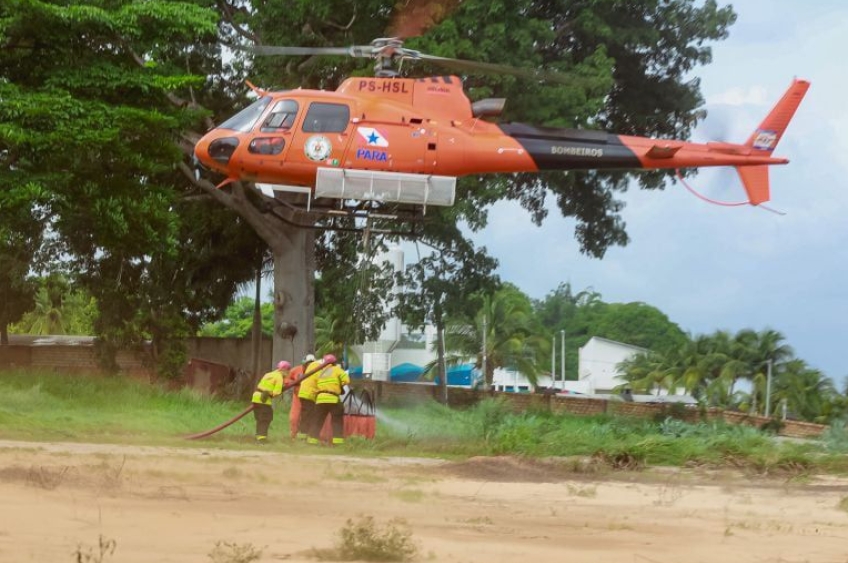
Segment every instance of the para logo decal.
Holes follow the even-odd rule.
[[[760,150],[773,150],[777,143],[777,134],[775,131],[765,130],[758,130],[754,139],[753,148]]]
[[[321,135],[314,135],[308,138],[304,146],[305,155],[312,161],[322,161],[328,158],[332,151],[332,143],[328,138]]]
[[[368,160],[378,162],[387,162],[387,153],[383,150],[360,148],[356,152],[356,158],[359,159]]]
[[[362,140],[366,142],[367,145],[374,147],[379,147],[384,148],[389,146],[389,142],[376,128],[364,127],[359,127],[357,130]]]

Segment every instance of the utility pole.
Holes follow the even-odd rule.
[[[551,368],[551,378],[553,386],[556,390],[556,333],[552,337],[552,345]]]
[[[565,330],[560,330],[561,338],[561,359],[560,357],[561,363],[561,377],[563,390],[565,386],[564,381],[565,383]]]
[[[772,384],[772,359],[767,360],[767,381],[765,403],[765,416],[768,417],[770,416],[771,386]]]

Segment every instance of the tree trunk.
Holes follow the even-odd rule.
[[[314,274],[315,268],[314,245],[315,238],[313,230],[286,225],[281,225],[281,229],[285,232],[286,241],[272,245],[274,265],[274,320],[273,357],[274,362],[285,359],[293,363],[299,362],[308,353],[314,353]]]
[[[180,166],[187,178],[203,189],[209,196],[237,213],[250,224],[257,234],[270,248],[274,263],[274,320],[272,364],[284,359],[294,363],[299,362],[306,353],[314,353],[314,308],[315,236],[310,217],[290,209],[278,209],[272,212],[264,205],[269,200],[252,188],[247,188],[240,182],[233,182],[227,190],[219,190],[211,182],[195,179],[193,170],[183,162]],[[305,204],[304,198],[285,194],[291,203]]]

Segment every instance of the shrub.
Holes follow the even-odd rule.
[[[221,541],[216,542],[215,547],[208,555],[213,563],[251,563],[260,559],[263,551],[254,547],[251,543],[239,544]]]
[[[383,530],[379,530],[373,516],[364,516],[355,521],[349,519],[344,527],[340,530],[338,543],[334,550],[314,550],[314,555],[320,560],[390,562],[408,562],[418,554],[418,548],[411,539],[411,530],[405,520],[396,518],[389,521]]]

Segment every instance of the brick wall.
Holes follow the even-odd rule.
[[[87,336],[84,343],[68,344],[56,343],[31,345],[14,345],[0,349],[0,367],[31,367],[43,370],[53,369],[78,373],[83,372],[98,373],[100,369],[93,343]],[[250,339],[197,337],[186,339],[187,355],[189,359],[193,358],[227,365],[247,371],[252,371],[252,344]],[[152,377],[153,373],[145,364],[144,355],[131,351],[119,351],[116,356],[116,362],[122,372],[136,376]],[[260,372],[270,371],[272,363],[271,339],[267,338],[262,341],[260,349]]]
[[[13,368],[31,365],[31,346],[25,346],[11,345],[0,347],[0,367],[5,368]]]
[[[806,438],[819,437],[828,427],[823,425],[800,421],[790,421],[788,420],[784,422],[784,427],[780,430],[780,435],[799,438]]]

